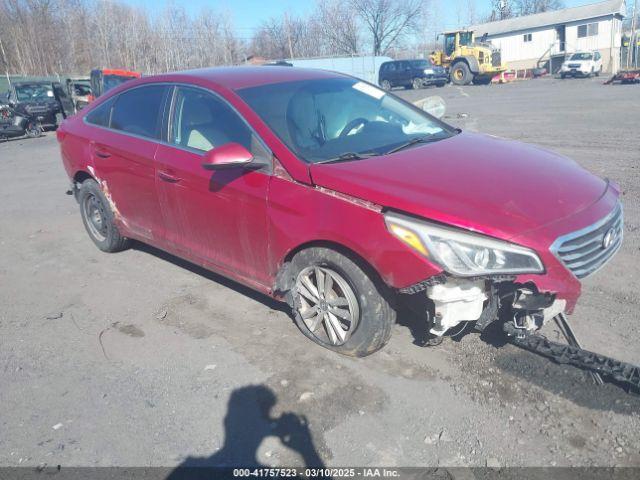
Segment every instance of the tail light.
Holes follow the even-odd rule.
[[[59,126],[56,131],[56,136],[59,143],[63,142],[64,138],[65,138],[67,133],[62,126]]]

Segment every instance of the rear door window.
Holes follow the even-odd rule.
[[[111,115],[111,128],[125,132],[150,138],[156,139],[160,138],[160,128],[162,121],[162,117],[165,97],[168,87],[163,85],[149,85],[135,88],[124,92],[119,95],[116,100]]]

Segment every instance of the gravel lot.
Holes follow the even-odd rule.
[[[366,359],[344,358],[316,346],[301,335],[282,306],[239,285],[144,245],[119,254],[101,254],[86,236],[75,201],[64,194],[67,184],[53,132],[38,140],[14,140],[0,145],[0,305],[0,465],[125,466],[174,466],[183,463],[293,465],[322,462],[326,465],[446,466],[524,466],[557,465],[640,466],[640,399],[612,385],[594,387],[582,371],[557,365],[511,346],[495,347],[473,333],[435,348],[420,348],[413,343],[421,325],[403,315],[386,349]],[[607,267],[585,282],[584,294],[572,320],[584,347],[640,364],[638,312],[640,228],[640,86],[603,86],[601,80],[565,80],[546,79],[506,85],[397,92],[412,101],[432,93],[442,95],[448,106],[447,121],[460,127],[534,143],[570,156],[595,173],[618,181],[624,190],[626,239],[622,250]]]

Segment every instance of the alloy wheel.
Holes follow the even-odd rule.
[[[323,266],[312,266],[304,269],[300,272],[296,280],[297,302],[297,309],[305,325],[315,338],[321,342],[336,346],[344,344],[350,337],[356,328],[359,320],[360,313],[358,303],[354,291],[346,280],[338,272]]]

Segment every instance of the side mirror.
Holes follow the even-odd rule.
[[[243,146],[237,143],[231,142],[210,150],[205,154],[202,167],[207,170],[213,170],[243,166],[249,164],[253,159],[253,155]]]

